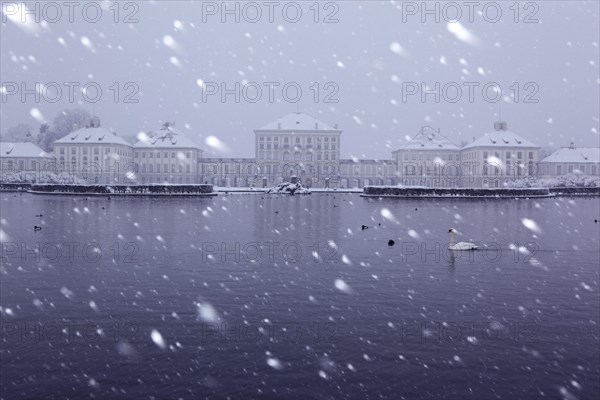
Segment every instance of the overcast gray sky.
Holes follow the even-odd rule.
[[[285,100],[281,86],[295,83],[303,90],[299,109],[342,129],[342,157],[391,158],[391,153],[426,124],[433,125],[458,145],[490,130],[500,108],[509,128],[542,146],[563,146],[574,140],[578,145],[599,146],[599,2],[559,1],[523,2],[497,2],[483,11],[484,2],[475,7],[472,23],[465,2],[457,2],[463,15],[457,24],[447,24],[457,11],[439,3],[439,23],[433,14],[422,15],[421,2],[340,1],[336,2],[277,2],[267,5],[260,0],[254,8],[239,3],[239,23],[233,14],[222,15],[221,2],[162,1],[110,2],[95,2],[104,8],[101,18],[95,23],[96,7],[88,6],[84,19],[83,3],[74,6],[71,23],[68,6],[61,6],[61,15],[55,23],[56,10],[37,5],[42,23],[33,22],[34,15],[26,15],[25,25],[13,3],[3,1],[3,21],[1,30],[2,130],[24,121],[37,128],[41,120],[51,120],[62,108],[80,106],[100,116],[103,125],[131,138],[139,132],[157,128],[162,121],[173,121],[203,147],[218,156],[253,156],[254,129],[297,109],[292,85]],[[36,83],[55,82],[64,89],[59,98],[50,85],[46,95],[59,99],[54,103],[28,94],[24,103],[11,82],[33,89]],[[67,82],[96,83],[102,90],[102,97],[94,105],[77,90],[74,104],[69,102]],[[231,93],[222,103],[220,95],[207,95],[214,83],[233,88],[236,82],[250,85],[238,104]],[[448,90],[438,103],[432,94],[424,99],[407,91],[424,83],[433,89],[437,83]],[[492,103],[493,89],[485,99],[481,87],[494,81],[500,84],[505,99]],[[211,148],[204,142],[208,136],[216,136],[232,150],[227,154]],[[262,97],[253,103],[256,85],[263,87]],[[266,82],[277,82],[270,100]],[[129,92],[139,103],[126,103],[125,98]],[[456,103],[449,101],[457,98],[456,88],[462,88],[462,95]],[[298,3],[303,15],[294,23]],[[498,22],[493,22],[498,8],[503,12]],[[474,88],[474,98],[469,100],[469,84]],[[325,102],[328,94],[338,103]],[[427,2],[431,10],[437,3]],[[263,15],[256,19],[257,8]],[[539,23],[525,23],[525,18]],[[96,95],[90,88],[90,99]]]

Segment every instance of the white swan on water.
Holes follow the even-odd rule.
[[[453,228],[448,230],[451,236],[451,239],[449,244],[448,249],[453,250],[469,251],[478,249],[479,246],[473,243],[467,242],[460,242],[456,243],[456,235],[457,231]]]

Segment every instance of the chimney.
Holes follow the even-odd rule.
[[[508,123],[499,121],[494,123],[494,129],[497,131],[506,131],[507,129],[507,124]]]
[[[278,126],[278,130],[281,130],[281,124],[279,121]]]
[[[575,149],[575,146],[573,141],[571,141],[570,144],[569,149]]]

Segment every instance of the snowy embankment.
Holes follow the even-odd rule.
[[[369,197],[396,197],[400,198],[411,197],[438,198],[495,198],[550,197],[555,195],[547,188],[532,188],[514,189],[500,188],[496,189],[472,188],[436,188],[414,187],[375,187],[369,186],[364,188],[362,196]]]
[[[270,194],[292,194],[290,195],[299,194],[312,194],[311,190],[303,187],[300,183],[296,183],[284,182],[267,190],[265,193]]]
[[[193,185],[84,185],[32,184],[29,190],[30,193],[45,194],[85,195],[104,195],[127,196],[215,196],[218,194],[213,191],[212,185],[203,184]]]
[[[216,192],[228,194],[242,193],[246,194],[251,193],[259,194],[263,194],[271,189],[267,188],[239,187],[238,187],[214,187],[214,191]],[[310,188],[309,190],[313,193],[363,193],[363,189],[359,188]]]

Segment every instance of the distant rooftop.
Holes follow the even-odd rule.
[[[463,149],[467,149],[477,147],[514,147],[533,148],[540,147],[515,133],[508,130],[506,122],[496,122],[494,125],[494,131],[486,133],[482,136],[471,143],[467,144]]]
[[[175,127],[174,123],[165,123],[158,131],[138,136],[139,140],[134,146],[137,148],[190,148],[199,149],[199,146],[192,141],[183,133]]]
[[[54,143],[61,144],[71,143],[76,144],[118,144],[128,146],[132,145],[115,133],[101,127],[99,118],[95,117],[90,121],[88,126],[78,129],[59,139]]]
[[[569,147],[564,147],[556,151],[548,157],[544,158],[541,162],[568,163],[600,163],[600,148],[584,147],[577,148],[572,145]]]
[[[53,158],[51,155],[45,152],[40,148],[34,144],[29,142],[0,142],[0,157],[5,158],[40,158],[38,157],[47,158]]]
[[[430,126],[423,126],[416,135],[405,144],[398,150],[459,150],[461,149],[445,137],[440,134],[439,130],[436,130]]]
[[[324,131],[341,132],[337,127],[337,125],[331,126],[308,115],[300,112],[298,113],[294,112],[286,115],[266,125],[259,129],[255,130],[255,132],[260,131]]]

